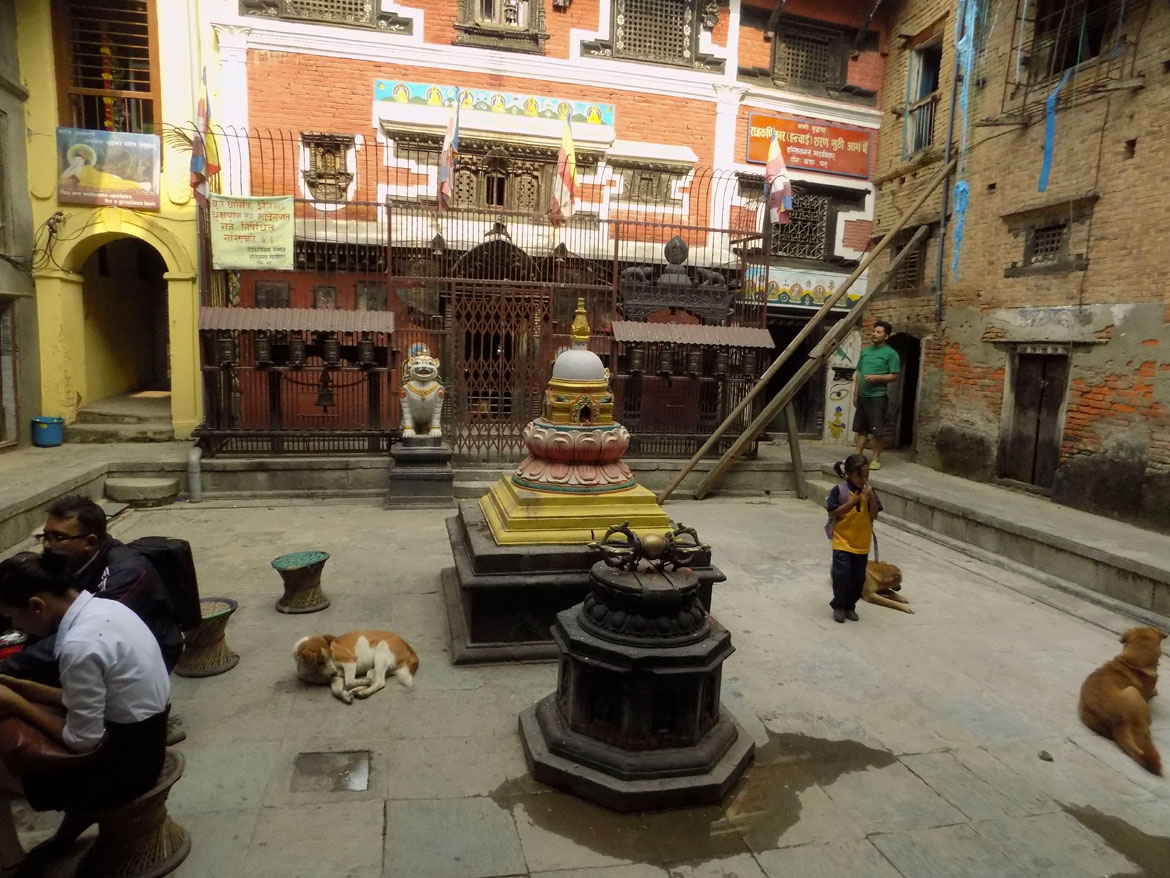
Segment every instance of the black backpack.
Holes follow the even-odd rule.
[[[173,603],[176,621],[180,628],[186,631],[201,623],[202,618],[197,578],[190,543],[183,539],[154,536],[149,536],[136,539],[126,544],[132,549],[144,556],[156,569]]]

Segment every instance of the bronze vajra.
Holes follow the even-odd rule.
[[[701,542],[695,529],[676,521],[673,530],[663,534],[651,533],[639,537],[630,527],[627,522],[609,527],[601,540],[590,542],[589,546],[601,551],[604,562],[611,568],[629,571],[637,570],[644,560],[648,568],[663,572],[689,566],[698,554],[710,551],[710,547]]]

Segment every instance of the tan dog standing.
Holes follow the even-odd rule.
[[[304,637],[297,641],[294,650],[298,676],[306,683],[329,685],[334,696],[348,704],[353,702],[354,697],[366,698],[385,687],[387,673],[392,672],[407,687],[411,686],[419,664],[418,655],[399,635],[388,631],[354,631],[340,636],[322,635]]]
[[[897,593],[901,590],[902,574],[897,566],[884,562],[872,561],[867,564],[865,582],[863,588],[862,599],[870,603],[912,614],[916,612],[909,606],[909,600]]]
[[[1168,635],[1152,627],[1136,627],[1127,630],[1120,639],[1124,647],[1121,653],[1089,675],[1081,687],[1078,710],[1082,723],[1098,734],[1111,738],[1132,758],[1150,772],[1161,776],[1162,768],[1160,756],[1150,736],[1150,713],[1148,702],[1157,692],[1157,666],[1161,653],[1161,642]]]

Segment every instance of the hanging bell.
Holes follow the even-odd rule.
[[[323,408],[327,410],[336,405],[335,393],[331,385],[328,370],[323,370],[321,374],[321,380],[319,385],[317,397],[315,401],[315,406]]]
[[[218,365],[222,368],[229,368],[235,365],[236,359],[236,342],[230,333],[223,333],[217,336],[216,343]]]
[[[335,333],[330,333],[322,340],[322,359],[327,365],[334,366],[340,364],[341,354],[341,348],[340,341]]]
[[[645,358],[645,348],[641,343],[628,347],[628,371],[632,374],[638,374],[644,372]]]
[[[658,373],[662,375],[671,375],[674,370],[674,352],[671,346],[667,345],[662,345],[659,351],[658,364]]]
[[[357,348],[357,358],[359,365],[367,367],[375,365],[375,345],[372,338],[364,337],[358,341]]]
[[[271,337],[266,331],[253,336],[255,361],[258,365],[265,366],[269,365],[273,362]]]
[[[294,334],[290,334],[288,338],[288,365],[295,367],[299,367],[303,365],[306,359],[306,343],[304,337],[298,333]]]
[[[694,347],[687,352],[687,373],[692,376],[697,376],[702,373],[703,359],[703,349],[699,347]]]

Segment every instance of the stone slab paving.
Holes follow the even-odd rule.
[[[1087,673],[1119,650],[1117,636],[1131,621],[1101,608],[1066,600],[1058,608],[1030,597],[1020,576],[892,528],[883,530],[883,558],[901,565],[915,616],[861,604],[859,623],[834,624],[829,613],[828,559],[821,514],[808,502],[714,500],[670,504],[670,513],[698,529],[729,578],[715,590],[714,609],[738,648],[724,669],[724,703],[757,743],[757,760],[721,805],[662,814],[619,815],[543,787],[528,776],[515,722],[519,710],[556,688],[555,664],[455,668],[449,664],[438,571],[451,561],[441,512],[388,511],[363,505],[180,505],[123,514],[114,533],[124,539],[159,533],[188,538],[195,549],[202,592],[240,601],[226,635],[241,664],[220,677],[174,680],[173,703],[188,729],[186,774],[171,793],[171,812],[194,834],[194,851],[177,876],[320,878],[554,876],[561,878],[837,878],[1170,875],[1170,781],[1150,776],[1076,720],[1076,692]],[[422,664],[413,690],[391,681],[386,690],[350,706],[296,680],[290,648],[301,635],[371,627],[396,629],[419,650]],[[282,586],[269,561],[299,548],[329,551],[322,584],[333,605],[322,613],[296,616],[273,611]],[[369,751],[369,776],[363,791],[338,790],[294,775],[298,754]],[[55,816],[26,813],[20,818],[25,842],[33,843],[52,828]],[[1170,757],[1170,711],[1154,700],[1154,739]]]

